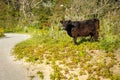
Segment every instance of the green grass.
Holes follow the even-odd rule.
[[[38,71],[37,73],[42,80],[44,79],[44,76],[42,72]]]
[[[38,58],[39,58],[43,56],[43,53],[45,53],[49,55],[59,56],[57,55],[60,54],[60,56],[66,57],[66,56],[68,57],[76,55],[79,56],[84,56],[86,54],[86,50],[89,50],[96,49],[94,50],[99,49],[100,49],[99,45],[100,46],[99,42],[91,42],[87,41],[83,42],[78,45],[74,45],[72,39],[63,31],[61,31],[57,34],[58,33],[50,34],[50,32],[46,30],[42,31],[41,29],[41,32],[38,34],[34,34],[32,38],[22,42],[16,45],[16,47],[14,49],[14,54],[20,59],[24,57],[29,57],[27,58],[31,57],[29,58],[33,57],[33,54],[35,58],[36,56],[35,61],[37,57]],[[80,42],[80,39],[79,40]]]
[[[65,31],[59,30],[54,31],[50,30],[36,30],[36,32],[31,36],[33,37],[16,45],[14,49],[14,53],[13,53],[18,59],[22,59],[24,58],[29,62],[37,63],[39,64],[44,62],[44,58],[47,61],[45,62],[47,65],[51,64],[54,71],[50,76],[51,78],[51,80],[70,79],[72,76],[75,77],[76,80],[78,75],[79,76],[87,73],[84,72],[87,70],[89,74],[90,74],[88,78],[97,80],[99,78],[98,75],[108,78],[108,77],[112,79],[114,76],[113,77],[112,72],[109,71],[110,67],[113,67],[110,65],[115,65],[116,63],[113,57],[112,51],[118,47],[119,41],[114,35],[113,38],[109,39],[109,37],[106,37],[106,39],[100,39],[99,42],[90,42],[86,39],[88,38],[79,38],[78,41],[79,45],[74,45],[74,44],[71,38],[67,35]],[[107,52],[106,54],[100,57],[98,57],[98,61],[100,58],[100,60],[105,57],[109,57],[113,58],[112,63],[108,65],[109,64],[104,63],[104,59],[102,63],[89,63],[93,58],[94,56],[90,55],[92,54],[88,52],[92,50],[103,50]],[[69,69],[69,70],[73,70],[80,67],[79,66],[79,64],[82,70],[79,73],[79,75],[70,74],[68,70],[61,67],[58,65],[56,65],[56,62],[59,62],[59,64],[63,64],[66,68],[66,65]],[[64,71],[71,76],[69,79],[67,78],[66,78],[65,74],[61,73],[62,69]],[[97,66],[96,68],[92,68],[95,66]],[[94,76],[97,75],[97,76],[95,79]],[[107,53],[112,55],[107,55]],[[95,72],[95,74],[91,74],[94,72]],[[41,72],[40,75],[41,77]],[[38,72],[37,74],[39,74]]]

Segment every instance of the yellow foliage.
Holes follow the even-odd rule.
[[[0,33],[3,33],[4,32],[3,28],[0,28]]]
[[[4,29],[2,28],[0,28],[0,36],[1,38],[4,34]]]

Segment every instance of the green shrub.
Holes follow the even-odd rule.
[[[119,47],[120,41],[118,37],[119,36],[108,34],[110,35],[107,35],[103,38],[102,39],[100,43],[101,48],[104,50],[108,51],[109,52],[113,51]]]
[[[4,35],[4,29],[2,28],[0,28],[0,37],[3,37]]]

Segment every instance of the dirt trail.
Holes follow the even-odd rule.
[[[28,74],[26,69],[25,66],[18,62],[14,61],[14,59],[11,55],[11,53],[10,55],[12,49],[17,43],[22,41],[30,37],[30,36],[22,34],[18,34],[9,33],[5,34],[7,36],[3,38],[0,38],[0,80],[29,80],[29,77],[26,75]]]

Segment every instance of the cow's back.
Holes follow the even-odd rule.
[[[92,33],[93,34],[97,32],[98,34],[99,26],[99,20],[95,18],[93,19],[92,19],[81,21],[73,21],[72,24],[74,26],[72,30],[72,34],[75,35],[83,36],[87,36]]]
[[[96,28],[94,29],[99,30],[99,19],[95,18],[93,19],[85,20],[80,22],[81,24],[81,26],[85,26],[86,25],[89,27]]]

